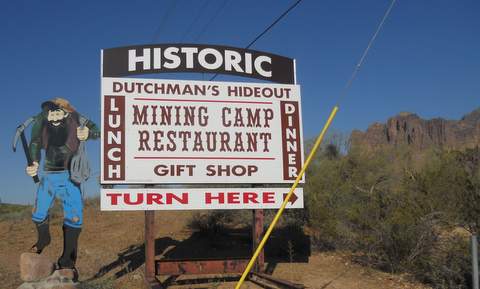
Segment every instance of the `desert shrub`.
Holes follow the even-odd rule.
[[[419,174],[422,179],[414,183],[421,183],[423,191],[427,192],[436,207],[448,214],[451,221],[463,227],[472,233],[478,234],[480,231],[480,208],[478,205],[480,202],[480,148],[468,149],[464,151],[446,151],[437,153],[432,157],[433,161]]]
[[[307,221],[310,227],[315,228],[312,232],[313,244],[317,247],[323,249],[333,249],[337,247],[338,233],[340,223],[336,216],[338,205],[338,195],[343,186],[343,183],[340,177],[341,161],[325,159],[321,164],[313,162],[307,173],[305,189],[305,213]]]
[[[233,220],[233,216],[234,212],[229,210],[215,210],[207,212],[198,212],[193,214],[187,225],[188,228],[202,235],[212,236],[213,235],[223,234],[228,226]]]
[[[285,209],[279,221],[279,225],[283,227],[289,227],[296,228],[296,230],[302,229],[308,220],[307,217],[305,210],[297,209]],[[276,214],[278,210],[269,210],[269,212]],[[267,220],[266,225],[270,224],[272,222]]]
[[[187,227],[193,231],[205,235],[211,236],[226,233],[227,229],[244,229],[250,227],[253,222],[252,210],[210,210],[212,211],[197,212],[192,215],[188,222]],[[303,230],[303,226],[306,221],[306,216],[304,210],[291,209],[293,210],[286,210],[277,224],[277,228],[285,228],[283,227],[295,228],[295,230]],[[272,221],[278,210],[264,210],[264,227],[266,228]]]
[[[308,261],[308,258],[311,254],[311,245],[310,238],[304,233],[304,229],[297,223],[291,223],[287,224],[284,224],[276,228],[273,233],[270,241],[267,245],[266,252],[269,257],[276,258],[280,258],[284,260],[288,260],[289,262],[298,261]]]
[[[0,204],[0,221],[15,220],[17,220],[27,218],[31,215],[31,206],[18,205],[8,204]]]
[[[415,164],[413,155],[407,150],[378,150],[373,153],[357,150],[344,155],[337,154],[332,147],[327,147],[314,161],[308,173],[306,188],[306,203],[307,223],[312,232],[314,244],[320,249],[340,249],[354,251],[355,261],[391,272],[409,272],[422,281],[430,284],[435,288],[468,288],[469,273],[468,246],[465,236],[444,237],[445,232],[449,232],[460,226],[472,232],[477,232],[480,221],[480,210],[478,206],[480,199],[480,177],[479,166],[480,152],[478,148],[461,152],[433,150],[422,165]]]
[[[417,279],[423,282],[431,285],[435,288],[442,289],[465,289],[470,288],[471,277],[471,263],[469,253],[469,245],[468,238],[454,233],[453,235],[441,238],[430,251],[430,254],[424,254],[419,256],[411,266],[410,270]]]

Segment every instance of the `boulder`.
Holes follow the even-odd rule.
[[[76,289],[78,284],[72,281],[78,276],[76,276],[74,271],[70,269],[63,269],[54,271],[55,265],[48,257],[34,253],[23,253],[20,257],[20,277],[25,282],[16,289]]]
[[[36,286],[35,288],[34,283],[31,283],[27,282],[22,284],[18,287],[16,288],[18,289],[36,289]]]
[[[48,278],[56,278],[60,280],[62,282],[71,282],[75,277],[75,272],[71,269],[60,269],[60,270],[53,271],[55,272]]]
[[[42,287],[38,289],[77,289],[77,286],[73,283],[60,283],[62,284],[55,285],[52,287]]]
[[[42,282],[36,282],[32,283],[28,282],[24,283],[19,287],[16,289],[76,289],[78,288],[76,283],[59,283],[58,281],[54,282],[40,281]]]
[[[20,257],[20,277],[23,281],[28,282],[32,282],[39,281],[51,275],[54,270],[55,264],[47,257],[39,254],[33,253],[23,253]]]
[[[35,282],[26,282],[16,289],[76,289],[78,284],[72,281],[75,276],[74,271],[69,269],[62,269],[55,271],[49,276],[39,281]]]

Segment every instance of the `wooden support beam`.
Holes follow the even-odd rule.
[[[258,210],[253,210],[253,214],[252,235],[252,254],[254,253],[260,242],[262,238],[263,234],[264,218],[264,214],[263,209],[256,209]],[[254,272],[263,272],[264,268],[264,250],[262,249],[256,261],[255,265],[253,269]]]
[[[149,282],[156,280],[155,275],[156,277],[155,266],[155,211],[145,211],[145,279]]]
[[[266,274],[260,273],[253,273],[249,276],[249,280],[254,282],[258,284],[262,284],[266,286],[266,288],[292,289],[305,289],[306,287],[305,285],[291,282],[286,280],[280,279]],[[258,281],[258,283],[256,282],[254,281]]]
[[[164,289],[164,286],[160,283],[158,279],[147,279],[145,276],[145,282],[146,288],[151,289]]]
[[[156,261],[156,267],[158,275],[177,275],[200,274],[217,274],[236,273],[240,273],[244,271],[248,263],[249,259],[231,259],[229,260],[160,260]]]

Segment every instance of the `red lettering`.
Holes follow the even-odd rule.
[[[240,193],[238,192],[228,192],[227,197],[228,203],[231,204],[238,204],[240,203],[240,199],[239,197]]]
[[[243,196],[243,203],[245,204],[254,203],[258,203],[257,198],[258,198],[258,194],[254,192],[245,192]]]
[[[274,196],[275,193],[273,192],[263,192],[263,202],[264,204],[268,204],[271,203],[271,204],[275,203]]]
[[[138,205],[144,202],[144,197],[143,193],[137,193],[137,200],[132,202],[131,197],[132,194],[128,193],[126,193],[125,192],[124,197],[125,204],[130,205]]]
[[[188,193],[182,193],[182,196],[180,197],[172,193],[166,193],[166,204],[172,204],[174,200],[181,204],[189,204]]]
[[[107,193],[106,196],[111,198],[111,205],[118,205],[118,197],[122,195],[123,194],[117,193]]]
[[[147,193],[147,204],[150,205],[154,203],[157,204],[165,204],[160,200],[162,199],[162,195],[161,194],[153,193]]]
[[[225,200],[224,199],[224,193],[219,193],[218,196],[212,196],[212,194],[211,192],[207,192],[205,195],[205,203],[208,204],[212,204],[212,200],[217,200],[219,204],[223,204]]]

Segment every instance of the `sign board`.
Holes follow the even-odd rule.
[[[295,67],[292,59],[270,53],[225,46],[189,44],[158,44],[154,45],[132,46],[106,49],[102,51],[102,77],[118,77],[142,74],[173,72],[191,72],[218,73],[236,75],[266,80],[278,83],[289,84],[295,84]]]
[[[124,184],[148,185],[159,184],[273,184],[293,183],[303,164],[303,149],[300,87],[295,84],[295,64],[292,59],[269,53],[225,46],[186,44],[160,44],[111,48],[102,51],[101,96],[102,124],[101,149],[101,185]],[[102,189],[102,210],[149,210],[245,208],[279,208],[287,189],[272,188],[253,191],[249,189],[177,189],[167,190],[152,189]],[[271,81],[267,83],[223,82],[134,78],[130,76],[164,72],[200,72],[230,74]],[[207,203],[209,194],[225,194],[225,203]],[[296,193],[299,200],[289,207],[303,207],[303,192],[300,188]],[[171,200],[171,204],[163,204],[162,200]],[[131,199],[138,196],[138,204]]]
[[[285,197],[289,190],[288,188],[235,188],[221,189],[217,188],[211,189],[140,189],[102,189],[101,196],[101,210],[109,211],[124,210],[178,210],[245,209],[275,209],[280,207]],[[287,208],[303,208],[303,189],[298,187],[295,191],[286,207]]]
[[[102,78],[102,156],[102,184],[207,183],[286,183],[294,181],[302,165],[301,111],[299,86],[294,85],[191,81],[179,81],[148,79],[136,79]]]

